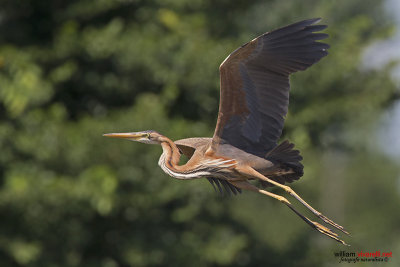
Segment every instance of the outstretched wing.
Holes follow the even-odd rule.
[[[327,55],[328,44],[317,42],[317,40],[325,39],[329,35],[322,33],[315,33],[326,28],[326,25],[313,25],[321,19],[310,19],[295,23],[262,35],[247,43],[230,54],[220,66],[220,81],[221,85],[219,113],[216,127],[213,138],[213,150],[218,151],[218,145],[226,142],[249,153],[263,157],[269,151],[276,146],[284,124],[284,118],[288,112],[289,94],[289,75],[294,72],[304,70]]]

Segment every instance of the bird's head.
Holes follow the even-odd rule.
[[[120,133],[113,133],[103,134],[103,136],[114,138],[118,138],[125,139],[133,141],[135,141],[147,144],[159,144],[161,143],[161,139],[163,136],[157,132],[152,130],[149,130],[145,131],[138,132]]]

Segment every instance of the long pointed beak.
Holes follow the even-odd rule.
[[[107,137],[116,138],[127,139],[131,139],[135,140],[143,136],[141,135],[143,134],[133,133],[110,133],[106,134],[103,134],[103,136]]]

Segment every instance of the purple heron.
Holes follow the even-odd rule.
[[[224,188],[227,192],[240,193],[243,189],[260,193],[278,200],[286,205],[309,225],[321,233],[341,243],[346,245],[335,232],[319,223],[311,220],[303,215],[284,197],[265,190],[269,185],[279,187],[291,195],[325,223],[347,234],[346,230],[313,208],[286,184],[299,179],[303,174],[302,158],[292,143],[285,141],[278,144],[282,131],[289,104],[289,74],[306,69],[327,55],[328,45],[318,41],[326,38],[329,35],[319,32],[327,27],[323,25],[313,25],[321,19],[309,19],[292,24],[261,35],[232,52],[220,65],[220,99],[219,112],[215,131],[212,138],[190,138],[174,141],[153,130],[139,132],[103,134],[108,137],[121,138],[148,144],[158,144],[162,146],[163,152],[158,162],[163,171],[174,178],[186,180],[191,179],[206,178],[222,192]],[[190,159],[186,164],[178,165],[182,153]],[[259,180],[262,188],[252,184],[248,180]]]

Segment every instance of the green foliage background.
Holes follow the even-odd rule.
[[[390,36],[394,27],[381,8],[382,1],[370,0],[336,1],[220,0],[100,0],[96,1],[28,0],[0,0],[0,266],[335,266],[339,260],[332,253],[339,251],[392,251],[394,256],[385,266],[400,266],[399,159],[389,159],[375,146],[380,115],[400,96],[389,75],[390,68],[365,71],[360,66],[363,50],[375,40]],[[218,110],[219,80],[218,66],[226,56],[238,46],[264,32],[302,19],[321,16],[329,34],[330,54],[314,67],[292,77],[291,104],[283,136],[294,142],[304,155],[305,176],[292,187],[317,208],[349,230],[353,235],[344,239],[353,246],[347,248],[315,232],[277,201],[249,192],[233,198],[217,196],[206,181],[199,180],[184,182],[169,178],[157,166],[161,147],[102,138],[102,133],[154,129],[174,139],[212,135]],[[274,193],[284,194],[281,190],[272,189]]]

